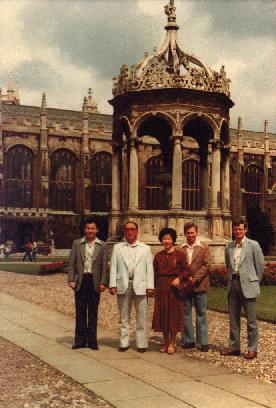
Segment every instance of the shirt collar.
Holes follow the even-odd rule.
[[[188,243],[186,238],[185,240],[181,246],[182,247],[193,248],[197,246],[203,247],[202,246],[202,245],[199,239],[197,237],[196,240],[194,244],[190,245]]]
[[[137,240],[132,244],[128,243],[125,239],[123,242],[123,246],[136,247],[139,245],[139,241]]]
[[[101,243],[100,239],[96,237],[94,241],[93,240],[93,244],[98,243],[96,244],[101,244]],[[81,239],[81,243],[87,243],[86,237],[84,237]]]
[[[234,241],[235,247],[243,247],[245,239],[245,237],[244,237],[239,245],[236,241]]]

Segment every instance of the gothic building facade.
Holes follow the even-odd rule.
[[[156,247],[159,230],[166,225],[176,228],[180,241],[183,237],[183,223],[193,218],[199,225],[201,238],[213,246],[213,255],[216,261],[222,261],[225,242],[231,238],[231,216],[245,215],[249,207],[259,207],[268,212],[276,230],[276,135],[269,133],[266,121],[263,133],[243,130],[241,117],[236,130],[229,128],[229,111],[233,105],[224,67],[218,72],[212,70],[196,57],[186,54],[179,45],[174,2],[165,7],[168,20],[164,45],[151,56],[146,54],[141,62],[129,68],[124,64],[120,73],[114,80],[112,105],[114,109],[113,116],[99,113],[90,89],[84,100],[82,112],[47,108],[45,94],[43,94],[41,107],[23,106],[11,83],[5,96],[0,89],[0,234],[2,243],[7,241],[17,250],[22,249],[25,241],[30,238],[49,248],[69,248],[72,242],[79,234],[79,225],[83,215],[98,215],[102,228],[102,237],[112,243],[120,238],[122,223],[131,217],[139,224],[141,239]]]

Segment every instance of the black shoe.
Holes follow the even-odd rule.
[[[234,350],[236,349],[227,349],[223,351],[220,354],[223,356],[240,356],[240,350],[238,349]]]
[[[143,353],[147,351],[147,348],[137,348],[137,351],[141,353]]]
[[[78,349],[85,348],[86,346],[86,344],[76,344],[72,346],[72,348],[73,350]]]
[[[195,348],[195,343],[193,342],[191,343],[187,343],[180,346],[184,349],[190,349]]]
[[[124,352],[128,350],[129,348],[129,346],[125,347],[121,347],[121,345],[118,350],[120,352]]]
[[[209,350],[209,345],[201,345],[200,350],[202,352],[208,352]]]
[[[92,349],[93,350],[99,350],[98,344],[91,344],[87,346],[89,347],[88,348]]]

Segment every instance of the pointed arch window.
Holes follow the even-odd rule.
[[[245,192],[243,194],[243,212],[245,215],[249,208],[253,208],[260,207],[261,203],[261,191],[263,179],[263,172],[256,164],[252,164],[247,166],[244,170],[244,178],[243,183]]]
[[[183,162],[182,169],[183,176],[182,187],[182,201],[184,210],[193,211],[199,211],[200,209],[200,163],[192,159],[188,159]]]
[[[6,204],[8,207],[25,208],[32,208],[33,204],[33,154],[29,149],[21,145],[12,147],[7,154],[7,195]]]
[[[100,152],[95,154],[92,158],[91,163],[91,210],[97,212],[106,212],[111,210],[112,190],[112,155],[106,152]]]
[[[160,210],[168,208],[168,183],[171,183],[171,180],[167,180],[167,175],[165,167],[162,158],[159,156],[154,156],[149,159],[146,163],[146,209],[155,209]]]
[[[61,211],[74,211],[75,193],[75,171],[76,159],[73,153],[65,149],[59,149],[52,154],[51,159],[50,186],[50,208]]]

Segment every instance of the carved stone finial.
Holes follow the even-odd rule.
[[[176,22],[176,7],[174,5],[174,0],[170,0],[169,5],[165,5],[164,8],[165,9],[165,13],[168,17],[168,22]]]
[[[97,104],[96,103],[93,99],[92,97],[93,91],[92,93],[92,88],[89,88],[88,91],[88,97],[86,97],[87,105],[87,112],[98,112]]]
[[[242,128],[242,119],[239,115],[238,120],[238,132],[241,132]]]
[[[268,122],[269,121],[265,120],[264,125],[264,131],[265,137],[268,137]]]
[[[46,96],[45,92],[43,92],[42,97],[42,102],[41,107],[43,112],[47,111],[46,110],[47,105],[46,104]]]
[[[82,108],[82,112],[86,113],[87,111],[88,113],[88,101],[87,97],[84,97],[83,105]]]

